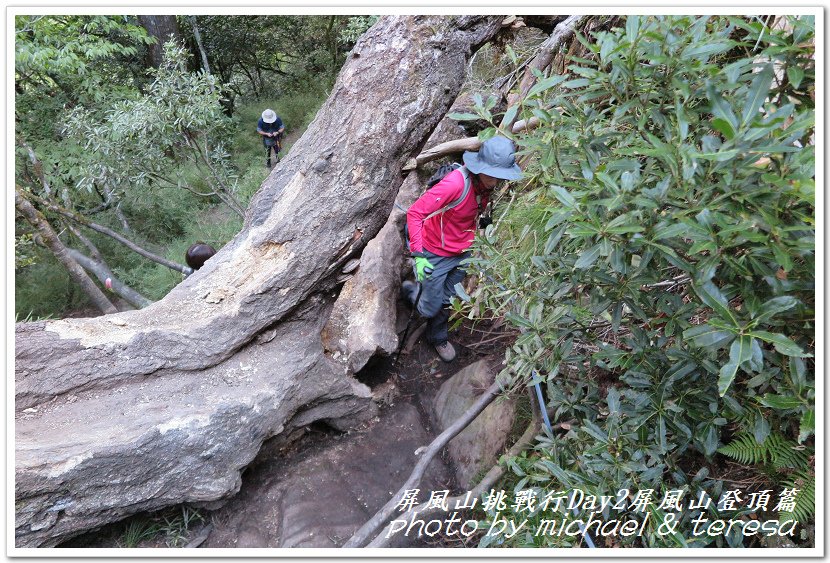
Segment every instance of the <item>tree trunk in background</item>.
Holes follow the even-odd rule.
[[[238,492],[242,472],[267,438],[285,435],[318,419],[343,430],[374,415],[369,389],[347,376],[342,365],[325,355],[320,335],[337,294],[337,278],[344,263],[359,254],[386,222],[402,181],[401,166],[419,150],[459,93],[471,53],[497,33],[503,16],[388,16],[380,19],[355,45],[328,98],[304,134],[275,168],[250,203],[242,231],[204,266],[159,301],[142,309],[96,318],[21,323],[15,326],[15,524],[17,546],[52,546],[82,532],[133,514],[185,502],[212,506]]]
[[[182,41],[182,35],[177,22],[175,15],[139,15],[138,18],[140,25],[145,28],[149,35],[157,39],[156,43],[148,46],[147,65],[157,68],[161,65],[163,57],[163,44],[172,38],[175,40]]]
[[[206,51],[204,47],[201,39],[201,35],[199,29],[195,16],[189,16],[189,20],[193,29],[194,35],[200,54],[204,71],[209,75],[211,75],[211,72]]]

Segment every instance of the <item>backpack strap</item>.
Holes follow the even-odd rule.
[[[464,178],[464,185],[461,196],[457,199],[452,201],[443,207],[424,218],[425,221],[435,216],[443,213],[461,204],[467,197],[470,191],[471,185],[471,178],[469,172],[465,166],[458,166],[456,169],[461,171]]]

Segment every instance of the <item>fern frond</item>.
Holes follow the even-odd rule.
[[[776,470],[793,469],[801,471],[809,469],[809,459],[805,448],[777,433],[771,433],[760,445],[751,434],[742,434],[738,436],[729,444],[718,449],[717,451],[745,465],[771,464]]]
[[[779,521],[783,522],[795,519],[802,524],[809,521],[815,514],[815,475],[809,470],[804,470],[792,476],[789,480],[785,482],[785,486],[789,488],[794,488],[798,490],[794,499],[795,505],[792,512],[779,512]]]
[[[730,444],[721,447],[717,451],[745,465],[753,465],[762,464],[767,462],[767,450],[762,444],[758,444],[755,439],[751,434],[741,434],[734,439]]]

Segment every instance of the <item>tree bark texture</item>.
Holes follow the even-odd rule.
[[[156,43],[148,45],[147,66],[158,68],[161,64],[163,60],[163,45],[172,38],[173,40],[182,41],[182,36],[175,15],[139,15],[138,20],[142,27],[144,27],[148,34],[156,39]]]
[[[395,311],[400,288],[402,268],[411,271],[403,237],[406,211],[423,192],[429,174],[412,171],[404,180],[399,190],[395,205],[386,223],[376,237],[371,240],[361,254],[359,269],[343,286],[322,335],[325,348],[353,374],[364,368],[370,359],[377,355],[393,355],[403,344],[398,340],[396,315],[390,313]],[[427,141],[427,146],[437,145],[464,136],[466,131],[455,121],[445,116]],[[459,111],[458,106],[466,102],[461,96],[453,105],[449,112]]]
[[[192,27],[194,35],[200,54],[202,62],[202,67],[206,73],[211,76],[211,72],[207,54],[202,42],[199,28],[195,16],[189,16],[189,21]]]
[[[331,309],[340,269],[376,235],[388,218],[401,181],[401,168],[407,158],[416,153],[459,93],[470,53],[498,32],[502,16],[391,16],[382,18],[357,42],[319,114],[253,197],[242,231],[205,265],[159,301],[143,309],[88,319],[73,319],[17,324],[15,331],[16,545],[24,546],[54,545],[69,537],[138,512],[185,502],[209,504],[229,497],[239,489],[241,470],[252,460],[264,440],[321,419],[344,428],[373,414],[369,390],[346,375],[344,367],[324,354],[320,333]]]

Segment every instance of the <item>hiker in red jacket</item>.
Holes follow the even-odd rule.
[[[420,296],[417,300],[417,313],[428,319],[427,338],[443,361],[450,362],[456,357],[455,349],[448,341],[448,326],[449,312],[446,308],[455,292],[455,285],[463,280],[466,274],[462,261],[470,256],[469,248],[474,240],[479,215],[485,208],[493,191],[502,180],[513,180],[521,178],[521,170],[515,162],[515,150],[512,141],[499,135],[483,142],[478,152],[467,151],[463,155],[464,167],[451,172],[421,196],[407,211],[407,224],[411,254],[414,258],[417,282],[404,281],[401,292],[414,305],[421,283]],[[463,195],[466,178],[472,186],[463,200],[446,210],[447,205],[458,200]]]

